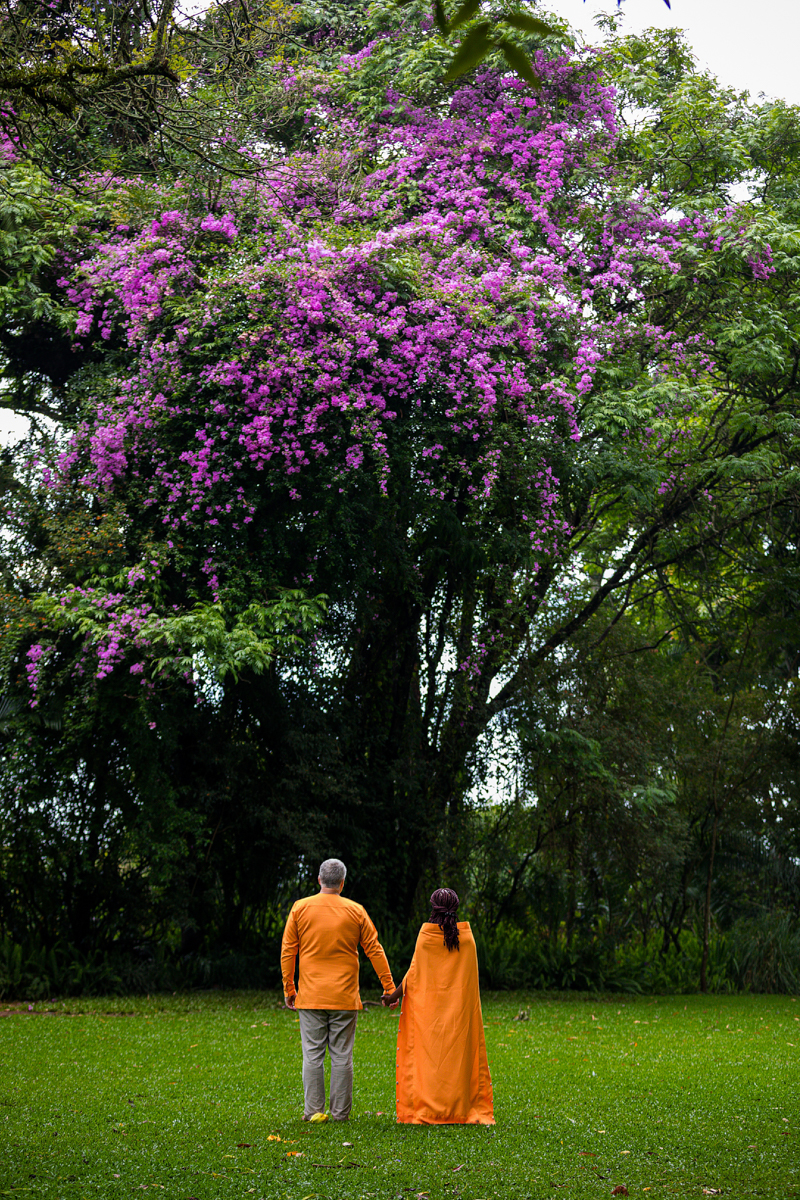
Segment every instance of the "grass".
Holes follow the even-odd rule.
[[[159,1194],[169,1200],[228,1198],[279,1200],[394,1198],[432,1200],[538,1200],[542,1197],[605,1197],[624,1184],[632,1196],[800,1197],[800,1001],[786,997],[603,997],[505,994],[484,996],[487,1047],[494,1082],[496,1127],[408,1127],[394,1124],[394,1055],[397,1014],[371,1007],[358,1023],[354,1112],[349,1124],[303,1125],[297,1019],[270,993],[215,993],[187,996],[79,1001],[36,1005],[0,1019],[0,1195],[73,1200]],[[528,1020],[512,1019],[526,1009]]]

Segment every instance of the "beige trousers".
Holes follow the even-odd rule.
[[[304,1118],[325,1110],[324,1060],[327,1047],[331,1063],[330,1084],[330,1114],[333,1119],[347,1120],[352,1106],[353,1074],[353,1052],[357,1014],[355,1010],[298,1009],[303,1059]]]

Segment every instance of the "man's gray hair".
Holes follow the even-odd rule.
[[[319,876],[321,883],[324,887],[337,887],[346,877],[346,869],[345,864],[340,860],[335,858],[331,858],[324,861],[321,865],[319,871]]]

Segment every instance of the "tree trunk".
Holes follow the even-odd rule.
[[[701,991],[704,995],[708,991],[707,970],[709,949],[712,883],[718,824],[718,811],[715,805],[711,844],[709,859],[706,892],[704,910],[703,935],[703,948],[701,964],[700,985]]]

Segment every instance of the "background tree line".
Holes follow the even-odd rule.
[[[288,904],[313,886],[319,858],[339,853],[349,864],[348,894],[366,903],[401,966],[432,885],[455,885],[479,933],[485,981],[496,985],[797,989],[800,889],[797,800],[798,232],[800,113],[777,102],[752,104],[698,71],[679,36],[622,37],[610,22],[604,49],[569,77],[560,36],[519,35],[545,81],[549,154],[557,116],[584,148],[545,205],[553,230],[575,240],[559,308],[547,309],[541,379],[598,347],[589,387],[573,392],[577,440],[561,416],[542,442],[522,432],[509,404],[484,441],[497,466],[491,487],[476,498],[466,484],[489,469],[442,418],[435,389],[409,394],[387,445],[394,481],[385,492],[320,460],[300,501],[254,476],[247,495],[262,534],[189,528],[176,548],[165,533],[165,503],[151,504],[152,460],[125,475],[133,443],[108,441],[103,417],[142,362],[119,323],[79,336],[80,302],[62,279],[122,227],[145,230],[172,211],[214,215],[204,246],[193,233],[189,257],[205,273],[197,307],[239,286],[223,217],[260,229],[263,194],[307,162],[307,239],[331,235],[326,216],[386,162],[375,139],[390,87],[437,123],[465,83],[442,78],[450,56],[423,6],[219,6],[192,23],[160,25],[147,5],[129,12],[123,37],[116,6],[63,34],[76,64],[110,60],[105,41],[156,71],[119,76],[59,104],[38,84],[6,109],[0,221],[3,406],[28,419],[26,436],[3,453],[0,907],[5,988],[40,990],[277,981],[276,944]],[[540,226],[504,190],[516,167],[490,147],[496,265],[516,261],[514,247],[544,248]],[[119,664],[107,613],[134,580],[149,613],[145,687]],[[246,297],[206,343],[198,335],[185,371],[213,368],[254,324]],[[46,483],[79,437],[101,439],[113,487],[77,468],[57,489]],[[422,294],[416,265],[393,259],[375,286],[416,303]],[[166,302],[151,347],[200,318],[188,292]],[[417,396],[444,458],[421,489],[419,448],[430,434],[413,414]],[[581,104],[602,94],[613,106],[618,133],[602,142]],[[419,214],[426,164],[406,184],[390,180],[402,219]],[[602,281],[609,236],[633,265],[624,286]],[[185,416],[158,435],[178,462],[188,446]],[[7,11],[4,70],[20,52],[17,5]],[[364,143],[344,167],[336,157],[355,120]],[[209,546],[228,571],[209,600]],[[547,465],[558,482],[550,500],[530,483]],[[497,329],[517,302],[505,295],[490,312]],[[105,655],[108,673],[83,668],[87,653]],[[49,28],[41,28],[36,60],[46,64]],[[397,131],[418,118],[398,109]],[[547,531],[534,550],[530,522]]]

